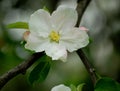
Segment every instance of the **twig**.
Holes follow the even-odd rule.
[[[89,62],[88,58],[87,58],[84,53],[80,48],[77,52],[77,53],[81,59],[87,70],[90,75],[92,81],[95,86],[96,80],[96,76],[94,68],[93,68]],[[84,12],[91,1],[92,0],[77,0],[79,1],[76,9],[78,13],[78,21],[76,25],[76,27],[79,27],[80,22],[82,17],[84,13]]]
[[[77,27],[79,27],[80,22],[85,11],[87,7],[91,1],[92,0],[78,0],[78,4],[76,9],[78,13],[78,20],[76,26]]]
[[[96,75],[95,70],[91,65],[89,62],[89,61],[82,50],[80,48],[77,52],[77,53],[81,59],[87,70],[90,75],[92,81],[95,86],[96,80]]]
[[[9,71],[1,76],[0,79],[0,89],[2,89],[5,84],[10,80],[19,74],[25,74],[26,70],[34,63],[41,57],[42,57],[44,53],[42,52],[40,53],[36,53],[31,56],[27,61],[25,61],[19,65]]]

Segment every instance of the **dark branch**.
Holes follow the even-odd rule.
[[[95,70],[91,65],[89,61],[82,50],[80,48],[77,52],[82,61],[86,68],[89,74],[94,85],[95,85],[96,81],[96,75]]]
[[[41,57],[45,54],[42,52],[40,53],[36,53],[31,56],[27,61],[25,61],[19,65],[9,71],[1,76],[0,79],[0,88],[1,90],[3,86],[10,80],[19,74],[24,74],[29,67],[34,63]]]
[[[76,26],[77,27],[79,27],[80,22],[83,15],[87,7],[91,1],[92,0],[77,0],[79,1],[76,9],[78,13],[78,20]]]
[[[96,82],[96,76],[94,68],[93,68],[89,62],[88,58],[87,58],[84,53],[80,48],[77,52],[77,53],[81,59],[87,70],[90,75],[91,79],[94,85]],[[78,23],[77,21],[76,27],[79,27],[80,22],[83,15],[87,7],[91,1],[92,0],[78,0],[78,4],[76,9],[78,13]]]

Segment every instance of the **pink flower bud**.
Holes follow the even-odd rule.
[[[81,30],[88,32],[90,30],[84,27],[80,27],[80,31]]]
[[[24,31],[23,37],[26,42],[30,33],[30,31],[26,31],[25,33]]]

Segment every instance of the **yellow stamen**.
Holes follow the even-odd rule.
[[[59,42],[60,36],[57,32],[53,31],[51,31],[50,36],[50,38],[52,41]]]

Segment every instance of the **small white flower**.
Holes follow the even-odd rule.
[[[51,91],[70,91],[72,90],[68,87],[62,84],[61,84],[57,86],[56,86],[51,89]]]
[[[42,9],[40,9],[32,14],[29,21],[29,27],[30,33],[28,37],[27,38],[27,43],[25,44],[25,48],[32,50],[36,52],[40,52],[45,51],[45,52],[48,56],[52,57],[52,60],[59,60],[66,61],[67,55],[67,51],[71,52],[75,51],[80,48],[85,47],[89,42],[89,38],[86,32],[81,30],[78,28],[74,27],[77,21],[77,13],[75,9],[64,7],[66,8],[60,8],[55,11],[51,14],[46,11]]]

